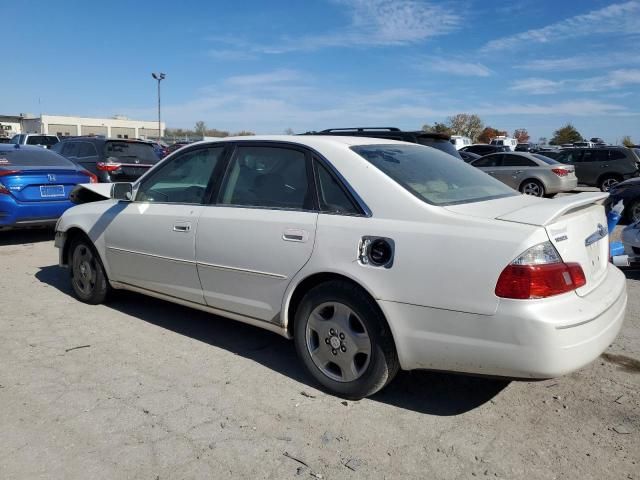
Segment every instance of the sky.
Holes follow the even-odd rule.
[[[552,136],[554,130],[571,121],[585,138],[600,137],[615,144],[626,134],[640,143],[640,0],[623,1],[585,0],[418,0],[190,1],[25,1],[0,5],[4,42],[4,58],[0,82],[0,114],[37,113],[102,117],[120,114],[136,119],[157,119],[157,89],[150,72],[165,72],[166,78],[162,83],[162,116],[168,127],[193,128],[196,121],[204,121],[209,128],[232,131],[248,130],[262,134],[356,126],[392,126],[414,130],[461,112],[479,114],[485,124],[501,130],[528,129],[533,141]]]

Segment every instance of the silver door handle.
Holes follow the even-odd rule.
[[[190,231],[191,227],[191,225],[189,224],[177,224],[173,226],[173,231],[175,232],[186,233]]]
[[[514,175],[517,175],[522,173],[522,170],[518,170],[514,172]]]
[[[309,235],[307,231],[298,229],[288,229],[283,232],[283,240],[287,241],[306,242],[308,239]]]

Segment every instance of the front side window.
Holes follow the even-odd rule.
[[[366,146],[355,146],[351,149],[376,167],[418,198],[433,205],[445,205],[467,203],[511,196],[518,194],[506,185],[483,172],[446,154],[425,147],[409,145],[368,145]]]
[[[313,201],[309,186],[308,173],[309,163],[304,153],[292,149],[276,147],[239,146],[230,164],[222,186],[219,203],[225,205],[308,210],[313,208]]]
[[[479,159],[471,163],[473,166],[478,168],[487,167],[492,167],[501,166],[501,160],[503,155],[499,154],[493,154]]]
[[[136,195],[136,201],[160,203],[176,203],[199,204],[204,202],[207,188],[215,168],[223,155],[224,147],[215,147],[186,152],[162,166],[141,183]]]
[[[318,162],[316,162],[317,169],[318,189],[320,208],[323,212],[351,215],[356,215],[361,213],[349,196],[344,190],[340,183],[331,175],[327,168]]]

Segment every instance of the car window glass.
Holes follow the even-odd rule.
[[[559,162],[550,157],[546,156],[547,152],[543,153],[545,154],[532,154],[533,156],[547,164],[551,165],[558,164]]]
[[[626,158],[625,153],[619,150],[610,150],[612,151],[608,151],[609,156],[608,160],[617,160],[624,159]],[[607,153],[606,149],[604,152]]]
[[[321,211],[345,214],[357,214],[361,213],[351,200],[340,184],[321,163],[316,162],[318,177],[318,193]]]
[[[500,158],[502,155],[495,154],[497,155],[490,155],[479,159],[470,163],[475,167],[496,167],[500,162]]]
[[[68,142],[65,146],[63,152],[62,152],[64,156],[69,157],[77,157],[79,148],[78,147],[78,142]]]
[[[56,137],[52,136],[42,135],[32,135],[27,138],[27,144],[32,145],[39,145],[48,146],[55,145],[59,141]]]
[[[311,209],[312,205],[309,190],[307,171],[307,161],[304,153],[291,149],[275,147],[247,147],[239,146],[229,166],[221,191],[221,199],[219,203],[229,205],[299,209]]]
[[[516,195],[517,193],[498,180],[478,169],[436,150],[416,145],[369,145],[350,148],[419,199],[431,204],[438,205],[460,204]]]
[[[206,190],[214,170],[224,151],[224,147],[215,147],[186,152],[162,166],[140,185],[136,197],[136,201],[167,203],[180,203],[196,204],[204,202]]]
[[[608,150],[584,150],[582,158],[582,162],[593,162],[608,161]]]
[[[579,162],[582,155],[582,151],[575,151],[565,150],[560,152],[557,159],[559,162],[566,163],[574,163]]]
[[[515,166],[521,166],[534,167],[538,165],[535,162],[523,156],[517,155],[504,155],[502,166],[508,167]]]
[[[3,151],[1,155],[4,161],[1,166],[8,168],[17,167],[62,167],[76,169],[76,165],[72,162],[59,154],[43,148],[37,148],[35,149],[18,149],[7,151]]]
[[[78,148],[78,152],[77,156],[82,158],[85,157],[97,156],[97,151],[95,147],[92,143],[86,142],[79,142]]]

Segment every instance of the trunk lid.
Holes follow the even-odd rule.
[[[11,193],[18,201],[25,202],[50,201],[63,201],[68,200],[70,193],[76,184],[83,183],[88,181],[88,176],[81,173],[77,170],[72,169],[47,167],[46,169],[30,168],[21,168],[18,172],[0,176],[0,181]]]
[[[579,263],[584,271],[587,283],[575,292],[581,296],[586,295],[599,285],[606,275],[609,253],[609,244],[605,211],[600,202],[608,197],[608,193],[596,192],[598,193],[584,193],[565,196],[554,199],[543,199],[527,196],[513,197],[480,203],[485,205],[456,205],[445,208],[453,212],[517,223],[539,226],[545,229],[551,242],[557,250],[564,262],[572,262]],[[465,213],[465,206],[469,211]]]

